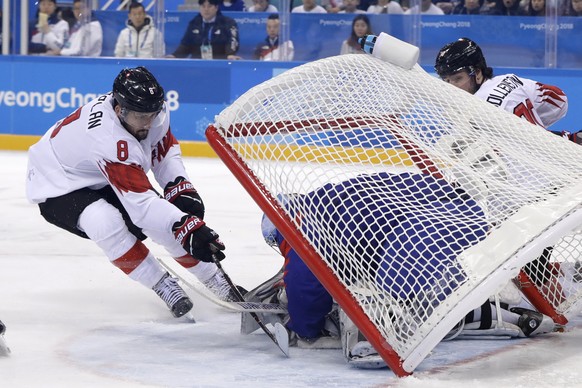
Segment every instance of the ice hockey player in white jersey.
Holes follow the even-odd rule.
[[[525,119],[530,122],[546,128],[566,115],[568,108],[568,99],[564,92],[558,87],[541,83],[512,74],[494,76],[492,68],[487,66],[486,60],[480,47],[473,41],[467,38],[461,38],[444,46],[439,52],[435,62],[435,70],[441,79],[455,86],[472,94],[489,103]]]
[[[144,67],[123,69],[114,80],[112,92],[99,96],[53,125],[39,141],[30,148],[25,191],[30,202],[38,204],[42,216],[49,222],[78,236],[91,239],[102,249],[112,263],[134,280],[153,290],[167,305],[176,318],[191,311],[192,303],[177,281],[164,270],[142,241],[148,237],[165,248],[175,259],[222,299],[231,300],[230,288],[214,262],[225,258],[222,252],[225,248],[217,233],[204,223],[204,204],[185,171],[178,142],[170,130],[170,113],[164,101],[164,90],[153,75]],[[150,169],[164,193],[163,197],[155,190],[146,175]]]
[[[556,86],[545,84],[511,74],[494,76],[492,68],[487,66],[486,60],[480,47],[473,41],[467,38],[461,38],[444,46],[437,55],[434,68],[441,79],[455,86],[472,94],[486,102],[503,109],[536,125],[547,128],[565,116],[568,110],[568,100],[566,94]],[[550,259],[553,247],[547,247],[539,258],[526,265],[523,269],[528,276],[539,273],[531,279],[540,287],[554,289],[552,295],[561,295],[561,287],[555,276],[551,275]],[[582,144],[582,136],[568,131],[551,131],[579,144]],[[548,279],[545,284],[541,284],[541,279]]]

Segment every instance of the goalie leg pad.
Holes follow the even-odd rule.
[[[261,328],[260,327],[257,322],[250,313],[241,313],[241,334],[250,334]],[[255,313],[260,319],[264,324],[273,324],[271,325],[280,324],[285,325],[284,319],[284,315],[279,314],[265,313]]]
[[[505,322],[500,322],[492,321],[493,326],[488,329],[479,328],[480,322],[471,323],[466,325],[454,339],[479,339],[477,340],[491,339],[495,340],[502,339],[506,339],[522,337],[523,335],[519,327],[515,325]]]
[[[245,301],[267,303],[279,303],[286,304],[286,298],[283,278],[284,268],[281,268],[275,275],[244,295]],[[255,319],[248,313],[241,313],[241,334],[248,334],[252,333],[260,328]],[[285,324],[288,319],[288,315],[280,314],[256,313],[265,324],[270,323],[274,325],[277,323]]]
[[[377,352],[368,341],[361,341],[356,344],[352,350],[352,355],[348,361],[348,364],[353,367],[360,369],[378,369],[387,368],[387,365]]]
[[[339,314],[341,338],[342,351],[349,365],[355,368],[362,369],[373,369],[386,368],[387,365],[377,352],[361,333],[354,323],[350,320],[342,309],[339,309]]]

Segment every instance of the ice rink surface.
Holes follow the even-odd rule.
[[[0,387],[369,387],[458,387],[469,388],[492,387],[582,387],[582,319],[573,323],[565,333],[555,333],[531,339],[504,341],[453,341],[439,344],[411,377],[400,379],[388,370],[358,370],[347,366],[339,350],[307,350],[291,348],[291,358],[286,359],[264,334],[239,335],[240,316],[235,313],[226,312],[193,294],[195,323],[186,319],[174,320],[162,301],[150,290],[131,280],[111,264],[93,242],[72,235],[45,222],[35,205],[28,204],[25,198],[26,153],[3,151],[0,155],[0,317],[7,326],[6,340],[12,351],[11,357],[0,357]],[[282,264],[282,259],[264,243],[260,231],[261,212],[248,195],[218,159],[185,159],[186,169],[206,204],[208,225],[220,234],[227,247],[227,258],[222,264],[234,281],[250,290],[274,274]],[[162,248],[146,241],[149,248],[158,256],[167,256]]]

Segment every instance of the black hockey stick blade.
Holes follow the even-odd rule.
[[[286,357],[289,357],[288,340],[288,336],[287,339],[286,346],[281,344],[280,343],[275,335],[271,332],[260,318],[255,312],[248,312],[255,320],[258,325],[279,348]],[[228,275],[222,267],[217,257],[213,255],[213,260],[229,285],[234,294],[239,300],[239,302],[244,302],[244,298],[236,286]]]

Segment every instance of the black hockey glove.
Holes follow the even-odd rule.
[[[192,184],[183,177],[179,176],[174,181],[167,184],[164,190],[164,198],[184,212],[204,220],[205,208],[202,199]]]
[[[219,236],[216,232],[205,225],[204,221],[197,217],[193,216],[184,216],[182,219],[174,224],[172,229],[176,240],[189,254],[200,261],[208,262],[221,261],[226,257],[222,251],[225,249],[224,244],[219,240]]]

